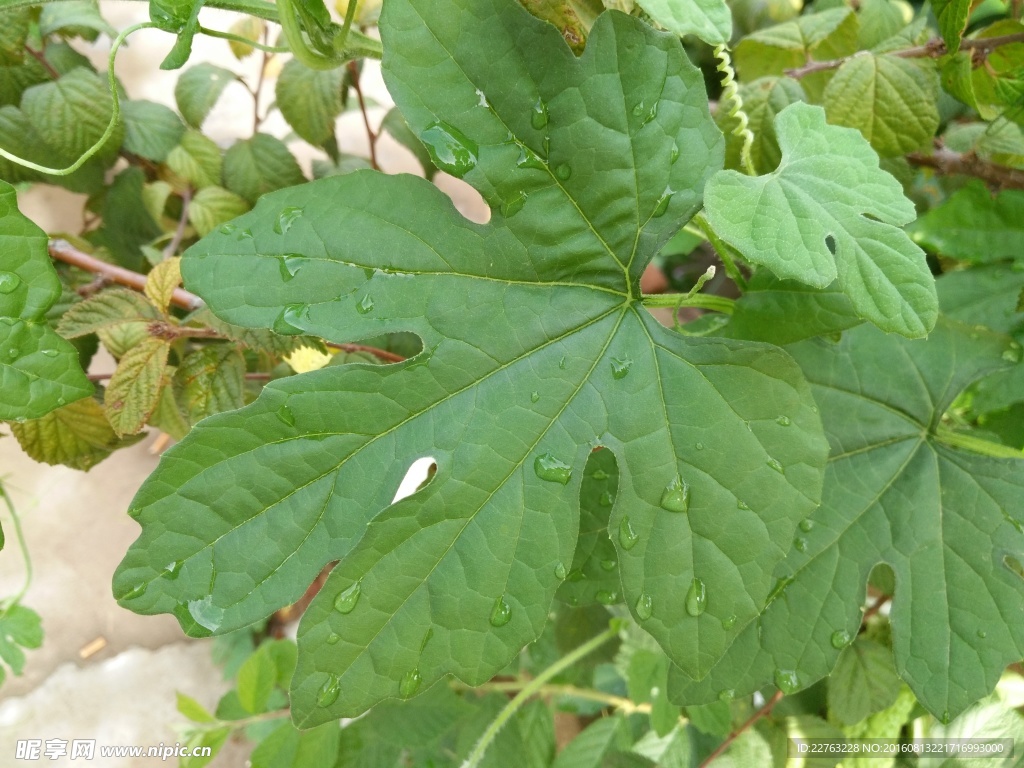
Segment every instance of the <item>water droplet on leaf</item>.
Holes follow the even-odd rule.
[[[371,312],[374,307],[374,301],[369,295],[365,295],[357,305],[356,308],[359,314],[365,315]]]
[[[403,675],[399,685],[399,693],[402,698],[411,698],[418,690],[423,682],[418,669],[413,669]]]
[[[702,580],[698,578],[694,578],[688,591],[685,600],[685,606],[687,613],[691,616],[696,617],[702,615],[706,609],[707,598],[705,585]]]
[[[562,370],[566,369],[567,363],[566,357],[562,356],[559,362],[559,369],[563,369]]]
[[[478,157],[478,148],[477,144],[451,125],[441,122],[436,122],[427,127],[420,137],[436,166],[442,170],[457,178],[461,178],[475,167]]]
[[[624,516],[621,521],[619,527],[619,542],[623,549],[628,551],[633,548],[638,541],[639,537],[632,527],[628,516]]]
[[[797,551],[802,553],[806,551],[807,547],[807,540],[802,537],[797,537],[794,541],[793,546]]]
[[[171,580],[176,580],[180,575],[182,567],[184,564],[184,560],[179,560],[169,563],[164,570],[164,577]]]
[[[781,426],[791,426],[791,419],[788,417],[783,415],[776,418],[776,423]]]
[[[612,605],[618,602],[618,596],[617,592],[605,590],[599,590],[595,596],[596,600],[603,605]]]
[[[982,639],[985,639],[987,636],[987,632],[984,630],[980,630],[980,628],[977,632],[977,636]]]
[[[44,349],[40,351],[44,356],[52,358],[56,357],[60,353],[55,349]]]
[[[286,234],[297,220],[300,218],[303,212],[301,208],[289,206],[282,209],[274,225],[274,231],[279,234]]]
[[[735,691],[731,689],[725,689],[719,693],[718,697],[719,701],[727,703],[733,700],[735,696]]]
[[[536,392],[532,392],[531,397],[531,402],[535,403],[539,401],[540,397],[539,393],[535,391]]]
[[[300,325],[308,320],[309,306],[302,304],[292,304],[286,306],[274,321],[273,330],[278,333],[284,335],[299,335],[305,332]]]
[[[293,413],[288,405],[282,405],[276,413],[277,418],[283,423],[291,427],[295,425],[295,418]]]
[[[679,159],[680,151],[678,145],[674,140],[670,152],[670,163],[674,163]]]
[[[525,192],[519,191],[514,194],[507,200],[503,204],[501,210],[503,217],[507,219],[511,218],[523,209],[527,196]]]
[[[606,571],[610,571],[614,570],[617,564],[617,561],[613,559],[606,559],[601,561],[601,565],[602,569]]]
[[[598,469],[591,474],[591,476],[594,480],[603,481],[608,479],[609,475],[604,470]]]
[[[1004,361],[1015,363],[1021,362],[1021,347],[1015,344],[1004,351],[1001,356]]]
[[[671,200],[675,192],[666,188],[665,192],[659,198],[652,214],[652,218],[658,218],[662,216],[666,213]]]
[[[567,573],[566,566],[560,562],[555,565],[554,574],[558,580],[562,580],[566,579]]]
[[[633,116],[637,117],[641,116],[644,112],[645,104],[643,100],[642,100],[633,107],[632,112]]]
[[[722,621],[722,625],[725,630],[728,630],[735,626],[737,618],[734,614],[727,617]]]
[[[698,451],[702,451],[705,449],[705,445],[701,442],[697,442],[695,445],[695,449]]]
[[[678,475],[670,481],[663,492],[660,502],[661,507],[667,511],[679,513],[687,513],[689,505],[689,485]]]
[[[814,526],[814,522],[807,518],[800,521],[799,526],[800,530],[807,532],[811,531]]]
[[[120,600],[132,600],[140,597],[145,594],[148,585],[145,583],[139,583],[133,587],[130,591],[123,596]]]
[[[237,229],[237,226],[232,224],[225,224],[219,229],[220,233],[226,235],[234,233]]]
[[[507,624],[511,618],[512,609],[505,601],[503,596],[499,596],[495,601],[489,619],[490,624],[495,627],[501,627]]]
[[[769,459],[767,463],[770,468],[781,474],[784,474],[784,469],[782,465],[778,460],[774,459]]]
[[[354,610],[359,600],[361,592],[361,582],[357,581],[338,594],[334,602],[334,607],[340,614],[349,614]]]
[[[658,113],[658,102],[655,102],[645,116],[641,123],[641,127],[645,126],[656,118]]]
[[[616,358],[612,358],[611,362],[611,366],[614,379],[619,380],[625,378],[628,374],[633,363],[631,359],[627,358],[623,359]]]
[[[541,158],[527,146],[519,143],[520,151],[520,155],[516,162],[517,168],[528,168],[540,170],[546,170],[547,166]]]
[[[844,630],[837,630],[831,634],[831,645],[837,649],[844,649],[851,641],[851,637],[850,633]]]
[[[642,593],[638,598],[635,607],[635,611],[638,618],[642,621],[650,619],[653,613],[653,601],[652,596],[646,593]]]
[[[21,283],[21,278],[14,273],[6,271],[0,271],[0,294],[9,294],[16,290]]]
[[[612,506],[614,502],[614,496],[608,491],[604,491],[599,498],[599,505],[607,507]]]
[[[536,457],[534,463],[535,474],[542,480],[552,482],[556,482],[564,485],[568,483],[571,477],[571,467],[558,459],[549,453],[544,453]]]
[[[797,691],[800,686],[799,678],[796,672],[792,670],[787,670],[777,669],[774,675],[775,685],[785,694],[791,694]]]
[[[533,108],[531,119],[531,124],[533,128],[538,130],[542,129],[547,125],[549,120],[547,107],[541,99],[538,99]]]
[[[337,644],[340,640],[340,636],[336,633],[331,633],[328,637],[326,641],[328,645],[333,645]]]
[[[559,180],[566,181],[572,176],[572,168],[567,164],[564,163],[557,166],[555,170],[555,174]]]
[[[212,594],[201,599],[188,602],[187,607],[189,613],[198,624],[211,632],[216,632],[219,628],[223,619],[224,614],[224,610],[218,606],[214,605],[212,601]]]
[[[340,680],[337,675],[330,675],[320,689],[317,696],[317,702],[320,707],[327,707],[334,703],[338,698],[340,694]]]
[[[287,282],[293,279],[306,261],[305,257],[298,254],[287,254],[279,257],[279,269],[282,280]]]
[[[749,511],[751,508],[747,503],[742,500],[737,499],[737,508],[741,510]]]

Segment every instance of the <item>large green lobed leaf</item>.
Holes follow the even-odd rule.
[[[448,673],[474,685],[490,678],[542,631],[552,599],[572,563],[578,534],[580,480],[593,447],[603,444],[616,458],[620,480],[610,519],[625,599],[648,630],[694,675],[702,677],[764,603],[796,524],[817,505],[826,449],[807,385],[789,356],[777,348],[744,341],[682,338],[661,327],[639,304],[639,277],[654,254],[699,206],[705,180],[722,164],[723,142],[709,115],[703,82],[676,39],[615,11],[600,16],[579,59],[553,28],[509,0],[387,0],[381,21],[385,79],[396,102],[441,169],[466,177],[492,206],[488,225],[464,220],[444,195],[423,179],[358,172],[272,193],[251,212],[206,238],[183,257],[184,279],[226,323],[345,341],[404,331],[420,336],[425,351],[399,366],[343,365],[272,383],[247,409],[208,418],[164,458],[132,505],[143,530],[114,577],[120,602],[139,613],[171,612],[195,636],[239,628],[298,598],[326,563],[340,561],[302,618],[292,714],[302,727],[363,711],[387,696],[412,696]],[[421,492],[392,504],[395,489],[414,459],[433,456],[438,472]]]

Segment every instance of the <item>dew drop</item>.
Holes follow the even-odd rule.
[[[571,167],[567,164],[564,163],[557,166],[555,170],[555,174],[558,179],[565,181],[571,177],[572,173]]]
[[[56,357],[60,353],[55,349],[44,349],[40,351],[44,356],[52,358]]]
[[[354,610],[359,600],[361,592],[361,582],[357,581],[338,594],[334,602],[334,607],[340,614],[349,614]]]
[[[292,304],[286,306],[274,321],[273,330],[278,333],[284,335],[300,335],[304,332],[300,324],[308,320],[309,306],[304,304]]]
[[[495,627],[501,627],[509,623],[511,618],[512,610],[510,606],[505,601],[503,596],[499,596],[495,601],[490,614],[489,619],[490,624]]]
[[[985,639],[987,636],[987,632],[984,630],[979,629],[977,632],[977,636],[982,639]]]
[[[1004,350],[1001,357],[1005,361],[1013,363],[1017,363],[1021,361],[1021,347],[1015,344],[1005,350]]]
[[[244,228],[239,231],[236,237],[237,240],[253,239],[252,231],[248,228]]]
[[[612,506],[614,502],[614,496],[608,491],[604,491],[599,498],[599,503],[601,506],[608,507]]]
[[[614,570],[617,564],[617,561],[613,559],[606,559],[601,561],[601,565],[602,569],[606,571],[610,571]]]
[[[57,399],[57,402],[58,406],[62,406],[66,405],[66,399],[62,397],[61,397]]]
[[[667,188],[666,188],[665,192],[660,196],[652,213],[652,218],[658,218],[662,216],[666,213],[671,200],[675,192]]]
[[[679,159],[680,151],[678,145],[674,140],[670,152],[670,163],[674,163]]]
[[[617,380],[625,378],[628,374],[633,363],[633,361],[629,358],[620,359],[618,358],[612,358],[611,363],[613,378]]]
[[[17,275],[11,272],[5,271],[0,271],[0,294],[9,294],[16,290],[21,283],[21,278]]]
[[[737,499],[737,508],[741,510],[749,511],[751,508],[747,503],[742,500]]]
[[[143,582],[136,585],[127,593],[120,598],[122,600],[132,600],[140,597],[144,595],[147,589],[147,584]]]
[[[220,234],[228,235],[233,233],[237,230],[237,226],[232,224],[224,224],[219,230]]]
[[[705,449],[705,445],[701,442],[697,442],[695,445],[695,449],[698,451],[702,451]]]
[[[775,420],[778,425],[783,426],[791,426],[791,419],[786,416],[782,415],[778,417]]]
[[[330,675],[320,689],[317,696],[317,702],[320,707],[327,707],[334,703],[338,698],[340,694],[340,680],[337,675]]]
[[[278,419],[287,426],[292,427],[295,425],[295,418],[293,413],[288,405],[282,405],[276,413]]]
[[[947,710],[942,713],[941,720],[943,724],[948,724],[951,719],[950,714],[948,710]]]
[[[530,398],[532,403],[534,403],[538,402],[540,398],[540,394],[535,391],[531,393],[531,397]]]
[[[369,295],[365,295],[360,302],[356,305],[356,309],[359,314],[365,315],[370,313],[374,307],[374,301]]]
[[[633,116],[638,117],[644,114],[645,104],[643,100],[641,100],[633,107],[632,112]]]
[[[653,611],[653,601],[652,596],[646,593],[642,593],[638,598],[635,607],[635,611],[637,616],[641,621],[645,621],[651,618]]]
[[[619,527],[619,542],[623,549],[628,551],[635,546],[639,538],[632,526],[628,516],[624,516],[621,521]]]
[[[201,599],[189,601],[187,605],[188,612],[198,624],[211,632],[216,632],[219,628],[223,619],[224,614],[224,610],[218,606],[214,605],[212,601],[212,594]]]
[[[164,570],[164,577],[170,580],[175,580],[180,576],[181,570],[184,564],[184,560],[179,560],[169,563]]]
[[[531,124],[533,128],[539,130],[544,128],[548,123],[549,117],[547,107],[542,99],[538,99],[533,108],[531,116]]]
[[[564,370],[566,369],[567,363],[566,357],[562,356],[559,362],[559,369]]]
[[[303,212],[301,208],[290,206],[282,209],[274,225],[274,231],[279,234],[286,234],[297,220],[300,218]]]
[[[770,459],[767,463],[770,468],[781,474],[784,474],[784,469],[782,465],[778,460],[774,459]]]
[[[422,683],[422,678],[417,668],[404,673],[399,685],[399,693],[402,698],[410,698],[418,691]]]
[[[660,506],[667,511],[679,513],[686,513],[689,507],[690,493],[688,484],[678,475],[670,481],[664,490],[660,502]]]
[[[794,540],[793,545],[797,551],[802,553],[806,551],[807,547],[807,540],[802,537],[798,537]]]
[[[519,144],[520,150],[520,155],[516,162],[517,168],[528,168],[540,170],[545,170],[547,167],[543,160],[527,146]]]
[[[687,613],[691,616],[696,617],[702,615],[706,609],[707,598],[705,585],[702,580],[698,578],[694,578],[688,591],[685,600],[685,606]]]
[[[451,125],[441,122],[434,122],[419,136],[426,147],[435,165],[442,170],[457,178],[461,178],[475,167],[478,159],[478,148],[477,144]]]
[[[8,355],[12,360],[18,358],[19,354],[17,349],[12,347],[8,351]]]
[[[596,600],[603,605],[615,605],[618,601],[618,595],[616,591],[600,590],[595,595]]]
[[[725,703],[729,702],[733,700],[735,696],[735,691],[731,689],[724,689],[719,693],[718,697],[719,701]]]
[[[776,581],[766,601],[766,605],[770,603],[780,596],[791,582],[793,577],[779,577]]]
[[[523,209],[528,195],[524,192],[520,191],[514,194],[507,200],[503,204],[501,208],[501,212],[504,218],[508,219],[514,216]]]
[[[797,691],[800,686],[799,678],[796,672],[792,670],[788,670],[776,669],[774,676],[774,680],[777,687],[785,694],[791,694]]]
[[[832,633],[830,640],[832,646],[837,649],[842,649],[849,645],[851,641],[851,634],[845,630],[838,630]]]
[[[641,127],[645,126],[656,118],[658,113],[658,102],[655,102],[645,115],[641,123]]]
[[[279,269],[282,280],[288,282],[294,278],[306,261],[305,257],[297,254],[287,254],[279,257]]]
[[[557,579],[561,581],[566,579],[567,573],[566,567],[562,562],[558,562],[554,569],[554,574]]]
[[[336,633],[331,633],[328,637],[326,641],[328,645],[333,645],[337,644],[340,640],[340,636]]]
[[[584,580],[585,576],[581,569],[574,569],[567,574],[567,580],[571,582],[578,582]]]
[[[591,474],[591,477],[595,480],[602,481],[607,480],[609,476],[608,473],[601,469],[598,469]]]
[[[421,655],[425,649],[432,638],[434,633],[433,627],[428,627],[426,632],[421,643],[420,651]]]
[[[571,477],[571,467],[558,459],[548,452],[535,457],[534,468],[536,474],[541,480],[559,483],[563,485],[567,484]]]
[[[804,532],[810,532],[814,527],[814,522],[807,518],[800,521],[799,526],[800,530]]]
[[[737,619],[736,615],[734,614],[727,617],[722,621],[722,625],[725,630],[729,630],[735,626]]]

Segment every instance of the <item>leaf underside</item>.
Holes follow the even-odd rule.
[[[346,342],[399,331],[419,335],[425,351],[403,364],[333,366],[270,384],[247,409],[206,419],[165,456],[132,505],[143,530],[114,577],[119,602],[140,613],[173,612],[191,635],[231,631],[297,599],[327,562],[340,561],[303,617],[292,694],[293,719],[303,727],[363,711],[384,697],[413,695],[448,673],[474,685],[486,681],[540,633],[555,592],[572,564],[579,525],[579,487],[588,456],[598,444],[610,449],[618,466],[618,490],[610,518],[624,599],[677,663],[702,677],[735,638],[735,629],[759,612],[798,521],[816,507],[827,449],[806,383],[787,353],[755,342],[683,338],[662,328],[639,304],[639,275],[658,249],[699,208],[704,182],[722,163],[723,141],[708,112],[703,82],[676,39],[615,11],[597,19],[582,57],[576,58],[556,30],[509,0],[388,0],[381,19],[386,84],[411,128],[427,145],[436,164],[475,185],[493,210],[486,226],[465,221],[442,193],[423,179],[361,171],[269,194],[248,214],[204,239],[183,257],[183,278],[224,322]],[[392,505],[394,492],[412,461],[429,455],[437,473],[421,491]],[[698,578],[707,592],[699,615],[690,615],[683,599]]]
[[[789,692],[807,686],[831,672],[844,644],[857,634],[868,575],[879,562],[892,567],[896,585],[891,614],[896,669],[923,705],[940,718],[949,720],[992,689],[1007,664],[1024,657],[1024,584],[1021,577],[1024,552],[1024,460],[972,453],[946,444],[935,432],[940,419],[957,395],[974,380],[1005,366],[1016,353],[1006,336],[941,320],[927,341],[910,341],[863,326],[845,333],[837,345],[814,339],[789,348],[809,379],[832,447],[821,506],[801,527],[794,546],[778,570],[778,590],[761,616],[749,623],[712,672],[700,683],[676,668],[671,685],[674,700],[693,703],[714,700],[723,689],[742,696],[774,680]]]

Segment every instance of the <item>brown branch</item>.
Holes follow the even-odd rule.
[[[1024,190],[1024,171],[988,162],[979,157],[972,152],[958,153],[940,146],[932,154],[913,153],[906,156],[907,161],[913,166],[930,168],[942,175],[962,174],[977,177],[997,190],[1010,189]]]
[[[145,275],[100,260],[77,249],[65,240],[57,239],[49,241],[49,253],[52,258],[88,272],[103,276],[114,283],[131,288],[140,292],[144,290],[147,279]],[[174,305],[193,312],[205,304],[198,296],[180,288],[175,288],[171,301]]]
[[[171,341],[180,338],[225,339],[228,338],[211,328],[201,327],[178,326],[164,321],[156,321],[149,324],[147,330],[150,336]]]
[[[759,720],[769,715],[772,710],[783,697],[782,690],[775,693],[764,706],[752,715],[749,719],[736,729],[731,732],[725,739],[705,760],[701,762],[698,768],[705,768],[714,760],[724,752],[738,737],[752,726]]]
[[[369,144],[371,167],[377,170],[380,170],[377,160],[375,144],[377,139],[376,135],[371,128],[369,120],[366,106],[360,83],[360,73],[355,61],[349,63],[348,67],[352,78],[353,87],[356,92],[363,118],[364,124],[368,139]]]
[[[182,194],[182,208],[177,227],[172,239],[164,249],[163,254],[165,258],[169,258],[175,255],[182,242],[187,224],[192,192],[190,188],[186,187]]]
[[[270,380],[273,374],[266,372],[246,372],[244,376],[246,380]],[[91,373],[87,374],[87,378],[93,382],[99,382],[109,380],[113,377],[114,372],[108,372],[106,373]]]
[[[24,47],[25,51],[35,59],[48,73],[54,80],[58,80],[60,78],[60,74],[46,58],[43,52],[35,50],[26,44]]]
[[[259,74],[255,88],[251,92],[253,96],[253,107],[254,111],[253,130],[254,136],[258,131],[260,126],[261,120],[259,112],[260,102],[260,94],[263,84],[269,56],[267,51],[263,49]],[[263,43],[267,46],[269,39],[269,30],[264,26],[263,35]]]
[[[881,595],[873,601],[873,602],[864,612],[862,619],[864,621],[876,614],[881,610],[883,606],[891,600],[891,596],[887,595]]]
[[[327,347],[348,352],[363,352],[371,354],[380,359],[391,363],[403,362],[406,358],[391,352],[370,346],[352,343],[340,343],[325,342]]]
[[[1024,32],[987,38],[963,38],[957,51],[971,50],[983,57],[997,47],[1008,44],[1024,42]],[[889,55],[902,58],[940,58],[949,52],[944,40],[934,37],[923,45],[886,53]],[[835,69],[855,57],[870,54],[870,51],[859,51],[851,55],[831,60],[810,62],[804,66],[785,70],[786,75],[798,79],[817,72]]]

